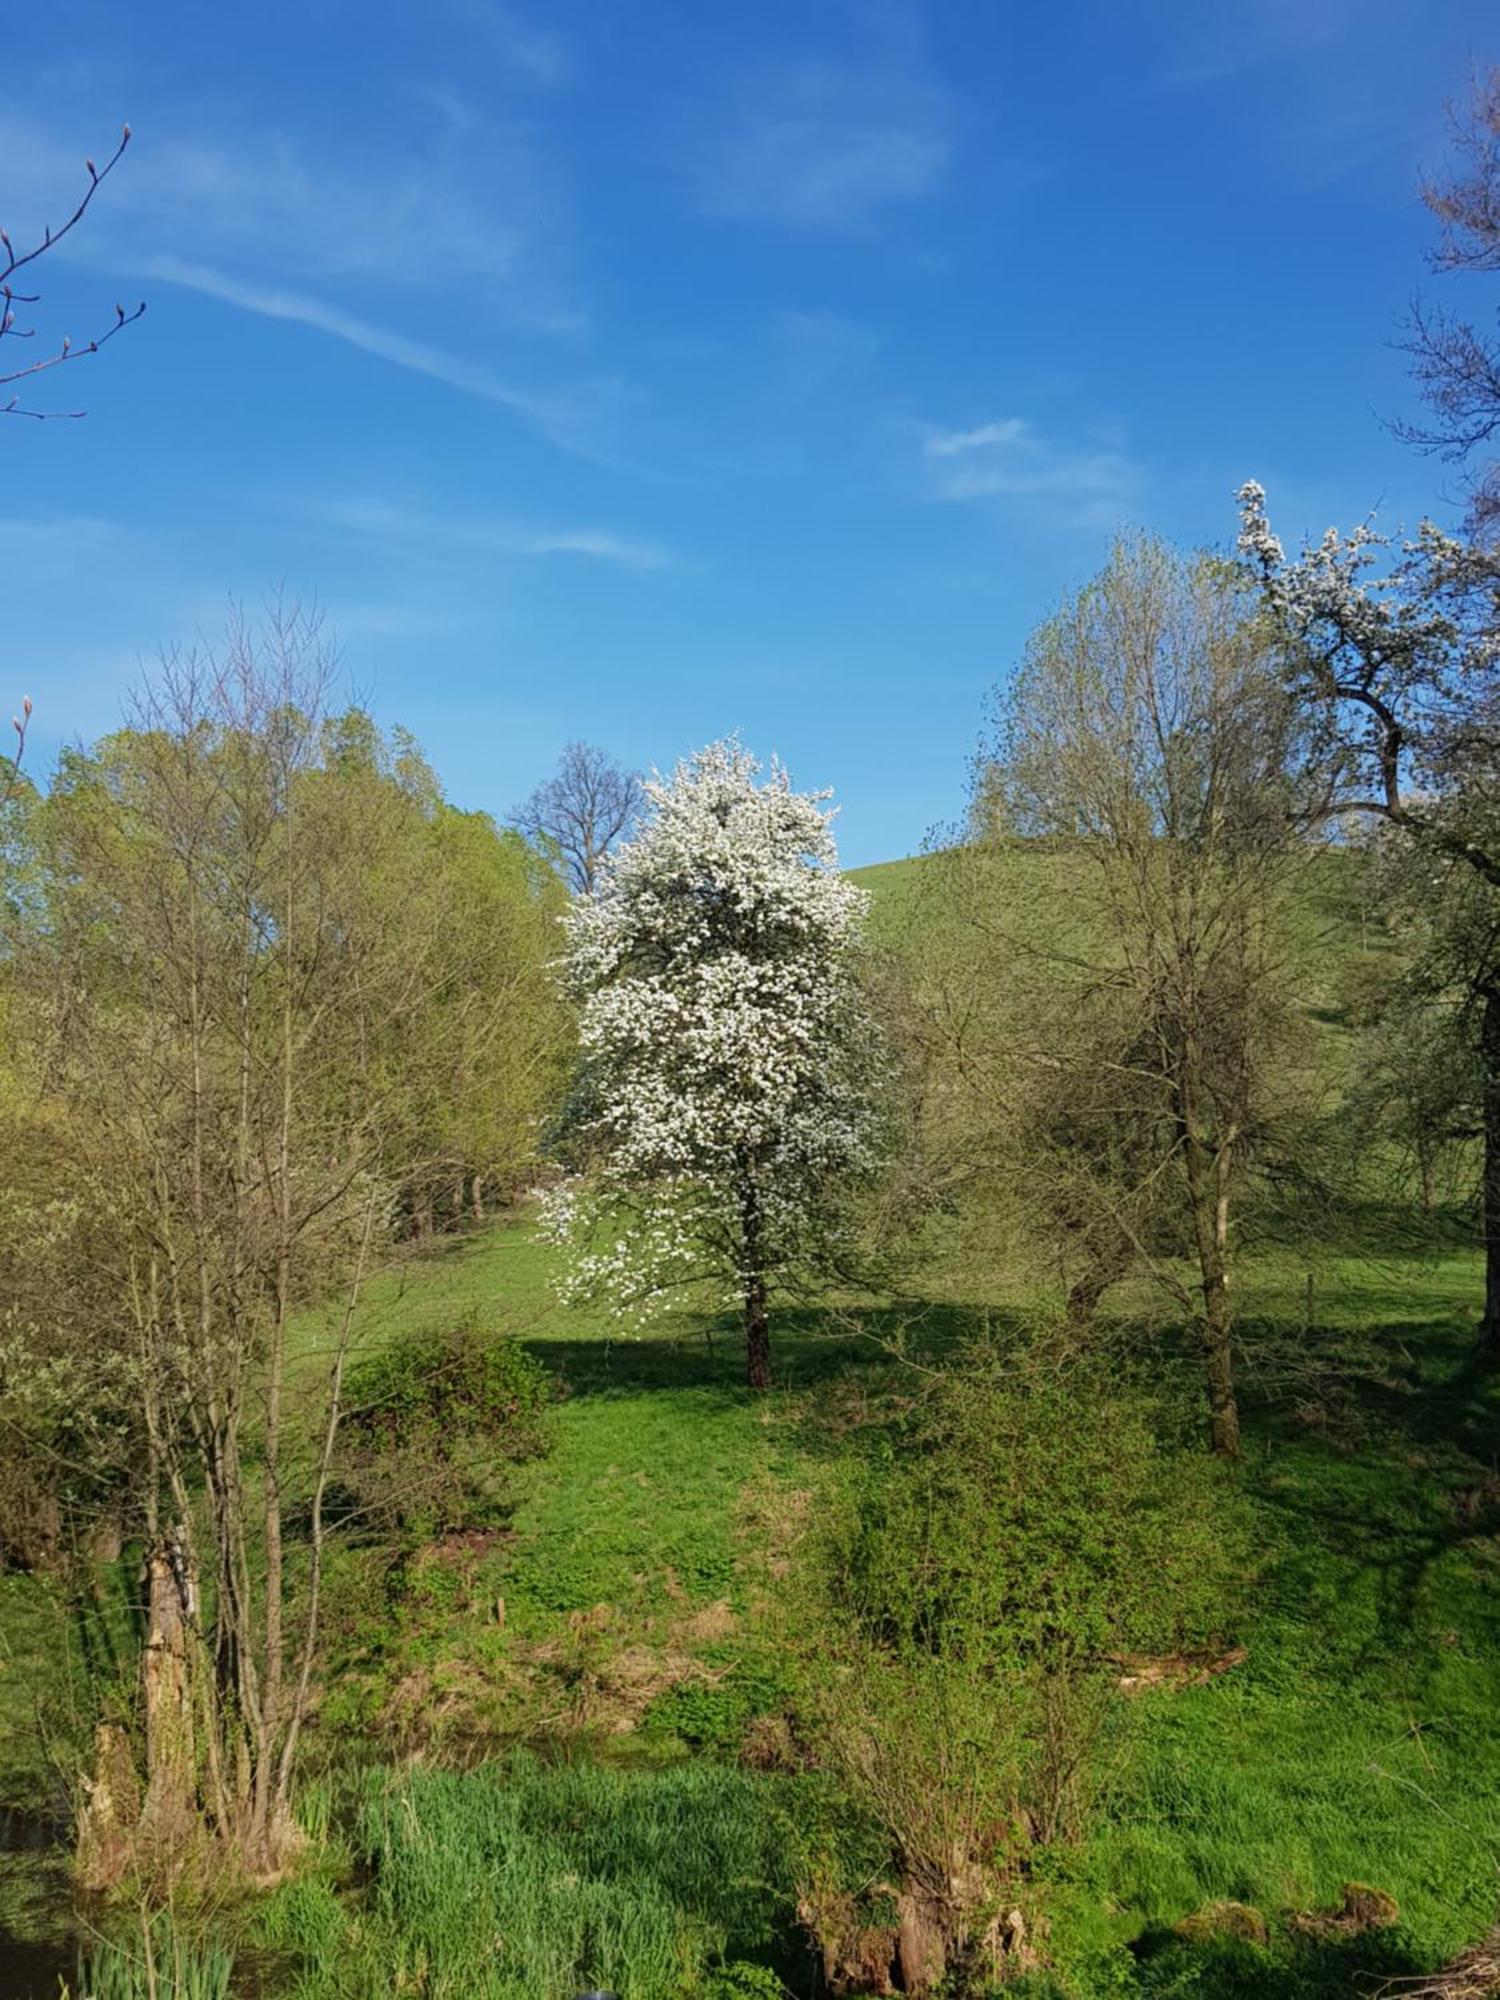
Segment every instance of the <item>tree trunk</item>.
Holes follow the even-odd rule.
[[[141,1823],[151,1842],[174,1845],[185,1836],[197,1818],[193,1718],[189,1683],[188,1624],[191,1586],[180,1536],[171,1532],[151,1548],[146,1558],[147,1632],[142,1657],[142,1681],[146,1734],[147,1783]]]
[[[140,1788],[125,1728],[118,1721],[96,1723],[93,1771],[82,1779],[83,1797],[78,1816],[76,1852],[77,1881],[88,1893],[99,1893],[115,1887],[128,1872],[133,1857],[141,1806]]]
[[[472,1176],[471,1185],[472,1212],[475,1223],[482,1223],[485,1218],[485,1211],[482,1175],[476,1171]]]
[[[1110,1283],[1110,1279],[1100,1266],[1092,1265],[1074,1283],[1067,1292],[1065,1310],[1068,1326],[1075,1328],[1084,1328],[1091,1324],[1097,1309]]]
[[[1481,1349],[1488,1358],[1500,1360],[1500,981],[1493,981],[1484,987],[1484,1008],[1481,1027],[1481,1052],[1483,1067],[1482,1123],[1483,1127],[1482,1231],[1485,1254],[1485,1305],[1480,1334]]]
[[[1431,1215],[1435,1207],[1435,1189],[1432,1140],[1422,1134],[1417,1141],[1417,1147],[1422,1209],[1425,1214]]]
[[[89,1561],[93,1564],[102,1566],[117,1562],[124,1546],[124,1528],[119,1505],[111,1505],[94,1523],[89,1530],[86,1547]]]
[[[1065,1311],[1069,1327],[1080,1329],[1090,1325],[1104,1296],[1125,1274],[1128,1267],[1128,1253],[1116,1243],[1107,1250],[1096,1247],[1087,1265],[1067,1291]]]
[[[39,1486],[31,1495],[24,1519],[13,1527],[3,1550],[24,1570],[39,1573],[56,1573],[63,1565],[63,1520],[61,1503],[57,1493]]]
[[[1211,1442],[1214,1452],[1223,1457],[1236,1458],[1240,1455],[1240,1424],[1233,1378],[1232,1351],[1227,1293],[1221,1273],[1214,1293],[1205,1288],[1208,1392],[1209,1397]]]
[[[1203,1302],[1203,1332],[1212,1448],[1220,1456],[1235,1458],[1240,1454],[1240,1427],[1233,1375],[1232,1328],[1227,1269],[1229,1147],[1226,1142],[1215,1158],[1189,1128],[1185,1134],[1184,1154]]]
[[[773,1382],[762,1228],[758,1192],[748,1175],[742,1184],[741,1201],[743,1276],[743,1303],[747,1350],[747,1383],[752,1390],[763,1391],[770,1389]]]

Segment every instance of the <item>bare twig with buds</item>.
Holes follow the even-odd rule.
[[[17,324],[16,308],[37,305],[41,294],[18,291],[12,281],[16,273],[31,265],[58,244],[82,220],[98,190],[122,157],[132,135],[127,123],[116,149],[101,169],[87,158],[88,187],[71,215],[56,229],[46,225],[41,240],[25,251],[18,251],[4,227],[0,232],[0,339],[32,340],[36,335],[36,326]],[[23,367],[0,373],[0,387],[27,379],[69,362],[94,354],[146,311],[144,301],[130,311],[117,303],[114,321],[102,333],[78,345],[65,336],[58,348]],[[85,411],[44,411],[24,407],[17,393],[0,405],[0,415],[21,415],[41,420],[51,416],[82,417]]]
[[[17,739],[13,753],[6,761],[6,772],[3,785],[0,789],[0,805],[7,803],[19,782],[27,731],[33,709],[31,697],[27,695],[22,698],[21,713],[12,717],[12,725]]]

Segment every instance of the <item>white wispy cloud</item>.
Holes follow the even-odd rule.
[[[391,500],[338,496],[316,504],[314,511],[319,521],[355,535],[384,537],[435,556],[458,554],[516,557],[575,557],[635,572],[663,571],[678,564],[678,553],[659,541],[606,528],[544,526],[506,515],[468,513]]]
[[[548,28],[542,28],[500,0],[452,0],[449,9],[453,19],[479,36],[501,61],[539,84],[553,89],[571,80],[574,67],[571,50],[561,35]]]
[[[669,568],[677,561],[674,553],[662,544],[609,531],[586,530],[547,531],[533,536],[527,545],[529,552],[538,555],[575,555],[634,570],[648,571]]]
[[[913,202],[933,192],[945,175],[954,151],[954,117],[948,93],[916,71],[892,67],[853,69],[809,61],[743,86],[701,129],[692,165],[706,210],[718,215],[835,230],[865,228],[892,206]]]
[[[272,130],[220,127],[206,137],[193,129],[193,112],[182,110],[173,125],[138,131],[109,191],[109,231],[81,232],[69,241],[68,254],[127,268],[161,253],[297,282],[314,278],[322,288],[375,282],[385,295],[427,291],[439,283],[461,285],[468,296],[529,326],[569,322],[554,267],[556,242],[564,230],[563,202],[527,124],[489,120],[456,121],[451,108],[431,113],[442,129],[330,149],[325,139]],[[24,114],[0,112],[0,157],[6,158],[6,221],[36,224],[83,180],[82,152]]]
[[[1009,419],[990,423],[965,431],[929,434],[924,448],[928,457],[940,459],[964,457],[1012,446],[1025,440],[1029,429],[1024,419]]]
[[[527,124],[474,117],[446,102],[434,112],[441,128],[406,140],[331,153],[324,140],[264,131],[197,136],[185,120],[175,131],[139,133],[109,190],[109,228],[70,236],[63,251],[112,272],[137,296],[154,280],[179,285],[262,317],[307,327],[511,411],[567,450],[608,457],[615,420],[630,395],[622,382],[597,374],[553,386],[562,335],[571,351],[588,326],[565,278],[566,207]],[[24,115],[0,112],[0,156],[7,160],[7,222],[26,231],[82,181],[82,157]],[[532,358],[514,368],[472,360],[428,335],[431,325],[456,318],[492,355],[500,341]]]
[[[1141,468],[1119,448],[1064,444],[1043,434],[1027,418],[1009,417],[958,430],[930,429],[922,443],[929,497],[942,502],[1033,500],[1093,522],[1115,519],[1134,503],[1142,485]]]
[[[147,275],[267,318],[299,324],[341,340],[393,364],[517,412],[556,442],[570,449],[586,448],[577,433],[577,415],[563,404],[513,387],[484,367],[371,322],[330,303],[308,295],[240,280],[211,267],[161,255],[148,264]]]
[[[1171,88],[1195,88],[1227,81],[1251,70],[1282,61],[1304,62],[1310,53],[1340,36],[1363,14],[1357,0],[1322,0],[1314,7],[1305,0],[1250,0],[1233,8],[1185,10],[1176,21],[1174,59],[1160,70],[1157,84]]]

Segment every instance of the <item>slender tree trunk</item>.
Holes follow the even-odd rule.
[[[752,1179],[747,1175],[742,1182],[741,1203],[743,1273],[743,1304],[747,1349],[747,1383],[752,1390],[767,1391],[773,1383],[762,1224],[758,1194]]]
[[[482,1223],[485,1218],[483,1179],[480,1173],[476,1172],[472,1175],[471,1186],[472,1209],[473,1219],[478,1223]]]
[[[1214,1451],[1222,1457],[1237,1458],[1240,1454],[1240,1424],[1233,1377],[1231,1337],[1227,1293],[1221,1273],[1213,1292],[1205,1286],[1208,1385],[1211,1442]]]
[[[1240,1426],[1233,1374],[1232,1327],[1227,1267],[1229,1153],[1227,1145],[1214,1157],[1190,1127],[1185,1132],[1184,1155],[1203,1303],[1202,1323],[1212,1446],[1217,1455],[1233,1458],[1240,1455]]]
[[[1101,1266],[1094,1263],[1068,1289],[1065,1309],[1067,1322],[1071,1327],[1082,1328],[1091,1324],[1099,1304],[1109,1286],[1110,1279]]]
[[[1481,1051],[1483,1067],[1482,1123],[1483,1127],[1482,1230],[1485,1253],[1485,1306],[1480,1335],[1482,1351],[1490,1358],[1500,1360],[1500,979],[1486,984],[1481,1029]]]

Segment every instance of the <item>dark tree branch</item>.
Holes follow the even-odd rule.
[[[7,232],[0,227],[0,250],[6,259],[0,269],[0,339],[34,340],[37,328],[17,324],[16,307],[37,305],[40,293],[17,291],[12,278],[58,245],[84,217],[99,189],[123,156],[132,134],[127,124],[116,148],[101,170],[91,158],[85,161],[90,183],[74,210],[59,227],[44,226],[42,239],[23,252],[16,248]],[[78,345],[65,336],[58,347],[24,366],[0,374],[0,387],[20,382],[95,353],[143,315],[146,303],[140,302],[132,312],[117,303],[114,321],[105,331]],[[40,420],[55,416],[80,418],[85,411],[45,411],[24,407],[18,393],[0,406],[0,415],[18,415]]]
[[[511,824],[528,839],[549,846],[562,861],[573,888],[581,895],[591,894],[598,884],[601,866],[610,849],[627,834],[639,812],[643,797],[640,778],[594,746],[576,742],[566,745],[556,775],[537,788],[512,817]]]
[[[1432,415],[1429,423],[1396,423],[1396,434],[1419,449],[1457,463],[1482,455],[1469,474],[1470,524],[1477,535],[1500,530],[1500,469],[1490,448],[1500,434],[1500,338],[1480,324],[1415,302],[1410,309],[1403,348],[1412,361],[1412,374]],[[1440,237],[1427,259],[1436,274],[1500,275],[1500,65],[1477,77],[1468,104],[1451,114],[1454,163],[1445,178],[1424,180],[1421,197],[1440,226]]]

